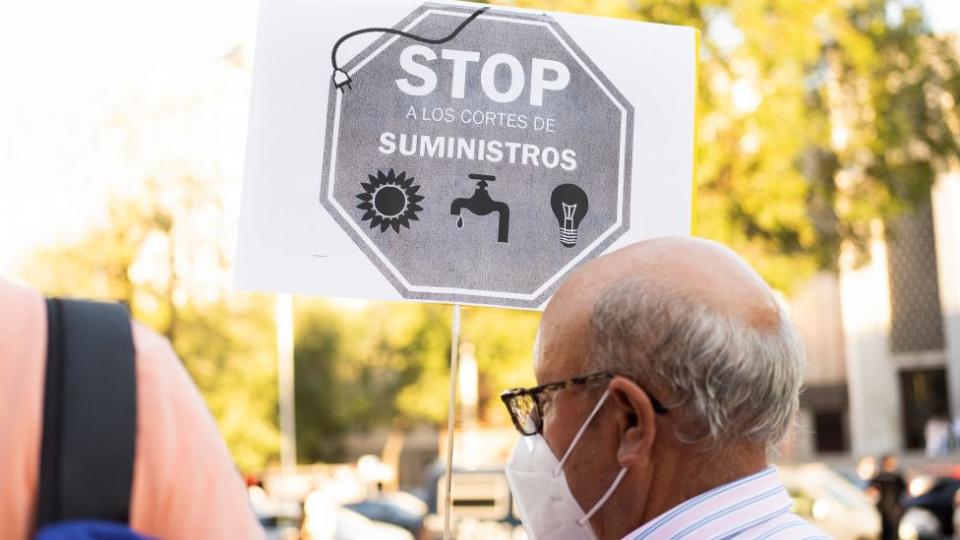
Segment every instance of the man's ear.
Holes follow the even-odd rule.
[[[622,467],[644,466],[649,458],[656,435],[655,411],[647,393],[632,381],[624,377],[618,376],[613,378],[609,386],[610,400],[619,413],[620,442],[617,455],[618,461]]]

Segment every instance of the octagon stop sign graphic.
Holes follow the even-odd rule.
[[[547,15],[424,3],[392,28],[347,28],[337,46],[361,32],[380,32],[380,36],[353,58],[338,58],[335,46],[329,91],[320,202],[404,298],[533,308],[542,305],[563,278],[576,265],[599,254],[629,227],[629,197],[634,109],[553,18]]]

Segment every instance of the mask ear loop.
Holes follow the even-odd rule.
[[[607,389],[578,431],[572,441],[559,463],[554,475],[555,477],[561,474],[563,466],[574,448],[588,427],[590,423],[599,411],[609,396],[611,390]]]
[[[598,413],[610,394],[610,390],[607,389],[574,437],[559,463],[554,476],[559,476],[562,472],[563,466],[589,425],[592,420]],[[577,520],[578,525],[585,526],[589,520],[607,501],[612,495],[622,481],[627,471],[627,467],[622,467],[620,471],[609,488],[593,507],[581,518]]]
[[[581,518],[577,520],[578,525],[585,526],[593,515],[603,506],[612,495],[623,479],[627,471],[627,467],[622,467],[620,471],[611,485],[606,492],[594,506]]]

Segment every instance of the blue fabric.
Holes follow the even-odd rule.
[[[35,535],[35,540],[150,540],[150,537],[137,534],[125,525],[110,522],[91,520],[77,520],[53,524],[43,528]]]

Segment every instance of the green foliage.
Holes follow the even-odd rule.
[[[186,216],[218,208],[210,193],[214,187],[185,177],[162,185],[147,181],[138,197],[116,198],[109,203],[104,222],[93,227],[71,244],[37,250],[21,271],[36,288],[50,295],[76,296],[126,302],[135,318],[168,337],[202,393],[240,469],[259,470],[278,452],[276,409],[277,398],[272,303],[268,297],[233,293],[219,289],[205,292],[210,298],[188,293],[194,284],[183,276],[183,252],[213,250],[213,260],[221,259],[220,246],[203,243],[202,237],[189,230]],[[206,267],[199,273],[212,274],[218,269]]]
[[[955,103],[960,97],[960,68],[955,40],[931,36],[918,7],[903,8],[898,24],[889,24],[878,2],[867,2],[849,9],[846,23],[827,55],[829,64],[837,74],[838,87],[837,98],[846,109],[850,142],[837,150],[840,161],[861,174],[862,178],[854,178],[849,189],[851,193],[841,208],[841,219],[856,230],[867,230],[871,218],[890,216],[903,208],[925,201],[937,171],[947,168],[960,152],[958,115]]]
[[[955,105],[960,98],[960,69],[955,39],[931,35],[917,5],[883,0],[737,0],[733,1],[707,0],[518,0],[516,5],[694,26],[702,31],[698,113],[700,121],[698,148],[698,234],[719,240],[745,255],[773,286],[787,292],[817,269],[834,267],[843,240],[863,247],[873,219],[888,219],[926,197],[937,171],[943,171],[960,153],[960,118]]]
[[[348,432],[366,430],[379,426],[402,427],[414,422],[426,422],[441,425],[446,421],[449,368],[451,306],[432,304],[372,302],[360,308],[319,300],[299,300],[296,304],[297,331],[295,356],[296,406],[298,438],[298,454],[303,461],[335,461],[343,458],[342,436]],[[533,379],[529,359],[539,314],[484,308],[463,308],[462,341],[475,343],[481,389],[480,402],[481,414],[494,421],[507,422],[497,395],[504,387],[528,383]]]
[[[297,424],[297,451],[298,459],[305,462],[326,461],[339,461],[343,451],[342,438],[349,429],[351,419],[345,415],[345,401],[354,399],[352,393],[346,390],[347,383],[339,376],[337,368],[341,360],[341,351],[344,341],[343,326],[339,317],[329,306],[318,302],[308,307],[302,306],[298,301],[295,318],[296,324],[294,361],[295,365],[295,413]]]
[[[272,318],[272,299],[266,296],[237,293],[217,301],[200,305],[191,303],[178,312],[177,331],[174,346],[204,397],[239,468],[244,471],[259,471],[279,452],[279,438],[277,424],[277,394],[275,329]]]
[[[35,286],[52,295],[76,295],[120,301],[129,306],[132,312],[137,313],[139,294],[130,277],[131,269],[137,260],[144,243],[153,231],[160,211],[137,200],[114,199],[109,202],[106,215],[106,223],[94,227],[68,246],[47,247],[36,250],[25,264],[23,272]]]
[[[449,348],[449,324],[445,321],[443,305],[371,303],[362,308],[340,307],[330,302],[301,300],[296,303],[295,318],[297,322],[295,357],[296,409],[298,429],[298,454],[303,461],[335,461],[343,457],[340,436],[352,430],[365,430],[390,423],[398,417],[439,421],[446,412],[445,400],[438,399],[436,388],[445,388],[447,373],[443,373],[444,350]],[[419,390],[427,390],[426,395],[411,395]]]
[[[519,386],[531,386],[536,384],[533,374],[532,355],[535,336],[540,319],[539,312],[509,310],[494,308],[464,307],[462,341],[474,345],[479,377],[478,411],[481,420],[506,426],[510,422],[499,396],[503,390]]]

